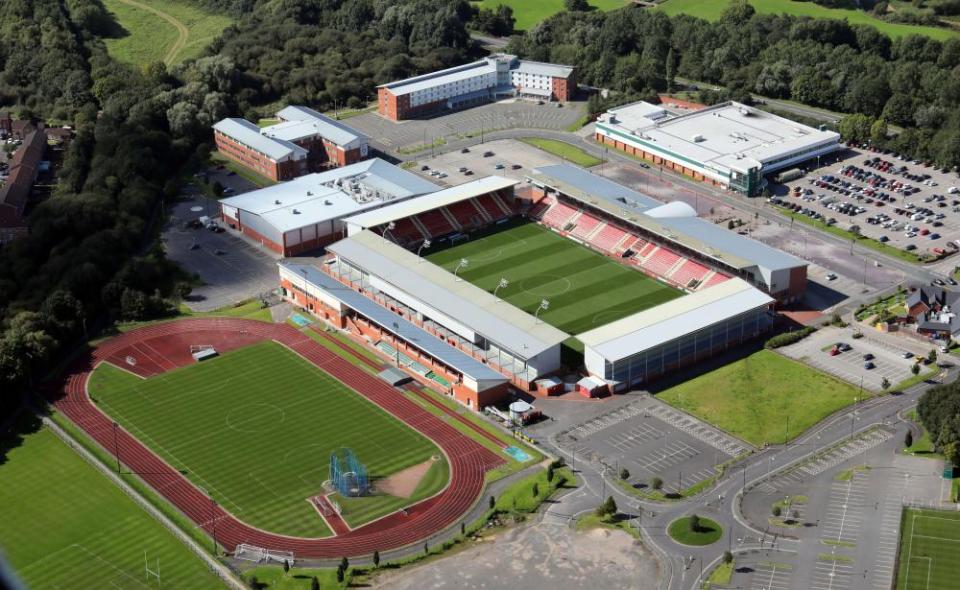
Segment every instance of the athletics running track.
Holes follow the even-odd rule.
[[[192,362],[189,345],[212,344],[221,352],[270,338],[286,346],[436,443],[446,455],[450,465],[450,483],[440,494],[407,508],[406,514],[396,513],[336,537],[318,538],[298,538],[274,534],[248,525],[212,502],[209,497],[125,430],[118,428],[117,445],[122,462],[208,533],[215,532],[217,541],[229,551],[242,542],[273,550],[293,551],[297,558],[332,558],[363,555],[402,547],[421,541],[457,522],[472,506],[482,492],[485,472],[503,463],[502,459],[405,397],[398,390],[353,365],[290,326],[230,318],[180,320],[144,327],[107,340],[73,363],[51,393],[56,407],[112,454],[114,448],[113,421],[88,398],[87,380],[98,363],[107,361],[147,377]],[[130,355],[137,359],[132,367],[124,360]]]

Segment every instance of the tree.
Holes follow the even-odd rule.
[[[886,141],[888,133],[888,129],[886,121],[882,118],[878,118],[872,125],[870,131],[870,139],[875,144],[882,144]]]
[[[780,517],[782,514],[782,508],[778,505],[774,505],[771,511],[773,516],[776,517]]]
[[[546,472],[546,477],[547,481],[552,483],[554,476],[554,468],[552,463],[548,465]]]
[[[911,367],[911,372],[914,376],[918,375],[920,371],[920,367],[918,363],[914,363]]]
[[[956,467],[960,462],[960,445],[956,442],[950,442],[942,447],[942,453],[947,464]]]
[[[724,551],[722,558],[723,563],[728,564],[733,562],[733,554],[729,551]]]
[[[596,515],[604,518],[610,517],[616,514],[618,509],[615,501],[611,495],[606,500],[598,506],[595,512]]]
[[[655,490],[660,490],[663,485],[663,480],[659,477],[653,477],[650,481],[650,487]]]
[[[701,525],[699,516],[695,514],[691,514],[688,521],[689,531],[695,533],[699,533],[701,530]]]
[[[427,542],[425,542],[424,545],[423,550],[424,548],[424,554],[428,554],[429,552],[429,546]]]
[[[591,8],[587,0],[564,0],[564,6],[567,11],[587,11],[591,9]]]
[[[465,536],[466,534],[466,527],[465,522],[461,522],[460,532],[461,536]]]
[[[216,196],[222,196],[224,188],[222,184],[218,181],[214,181],[211,187],[212,193]]]
[[[912,430],[908,430],[905,435],[904,440],[904,448],[908,448],[912,447],[914,442],[913,437]]]
[[[320,586],[318,578],[314,575],[311,579],[311,587],[310,585],[311,590],[320,590]]]
[[[934,363],[936,362],[938,357],[936,349],[931,349],[926,358],[929,363]]]
[[[492,494],[489,498],[488,504],[489,510],[494,510],[496,506],[496,502],[495,498]]]
[[[283,563],[283,568],[284,574],[288,574],[290,569],[289,561],[285,559]]]
[[[341,568],[343,567],[338,567],[336,571],[336,579],[338,583],[338,584],[342,584],[344,580],[345,576],[345,571]]]
[[[625,468],[621,468],[619,474],[621,480],[625,480],[629,479],[630,475],[629,469]]]
[[[888,378],[884,377],[881,382],[881,386],[882,390],[886,391],[891,385],[890,380],[889,382]]]
[[[531,489],[532,495],[533,498],[537,498],[539,495],[539,488],[538,483],[534,482]]]
[[[373,554],[373,563],[375,567],[379,567],[380,561],[380,555],[378,550],[375,550]]]
[[[348,569],[349,565],[349,560],[344,555],[341,560],[339,566],[345,571]]]

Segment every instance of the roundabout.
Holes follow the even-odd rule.
[[[668,534],[673,541],[679,544],[689,546],[705,546],[717,542],[723,536],[723,528],[716,522],[708,518],[692,515],[675,519],[668,527]]]

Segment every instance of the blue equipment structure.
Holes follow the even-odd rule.
[[[369,481],[366,467],[360,462],[352,450],[342,446],[331,454],[329,471],[330,479],[337,492],[343,496],[351,497],[366,496],[369,491]]]

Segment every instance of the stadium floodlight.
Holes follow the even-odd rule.
[[[539,306],[535,312],[535,320],[538,320],[538,318],[540,311],[544,311],[549,309],[549,301],[546,299],[542,299]]]
[[[420,257],[422,249],[429,249],[431,246],[431,242],[429,239],[425,239],[421,244],[417,252],[418,259],[418,263],[423,261]]]
[[[455,276],[457,281],[463,280],[458,277],[458,273],[461,268],[465,268],[469,265],[469,261],[465,258],[461,258],[454,272],[454,276]]]
[[[498,284],[495,288],[493,294],[496,298],[498,290],[502,288],[506,288],[509,284],[508,278],[501,277]],[[501,301],[498,298],[497,301]]]
[[[384,228],[382,236],[385,241],[388,233],[395,229],[396,225],[394,221],[390,221]],[[396,241],[393,237],[391,233],[391,240]]]

